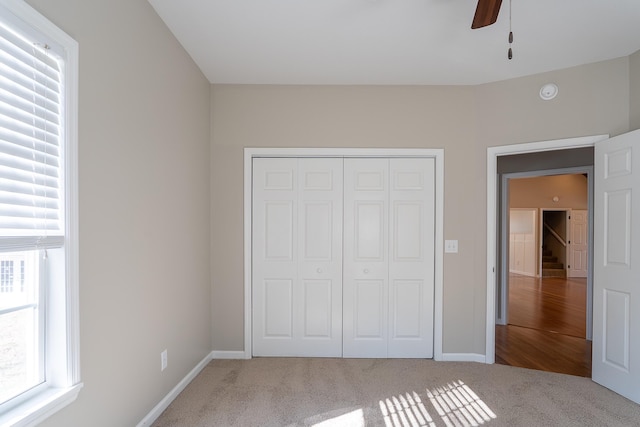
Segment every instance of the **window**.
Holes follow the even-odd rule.
[[[21,0],[0,0],[0,425],[33,425],[74,400],[81,386],[79,372],[77,219],[77,76],[78,50],[76,42]]]
[[[0,292],[5,293],[11,293],[13,289],[13,261],[9,260],[0,260]]]

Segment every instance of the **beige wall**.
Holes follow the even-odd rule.
[[[243,250],[242,246],[243,203],[243,147],[415,147],[438,148],[446,146],[452,158],[459,157],[456,163],[447,162],[445,182],[452,182],[450,190],[463,192],[464,183],[455,187],[453,175],[473,166],[464,159],[464,149],[473,140],[473,127],[461,125],[459,117],[473,118],[473,90],[468,87],[356,87],[298,86],[225,86],[213,85],[212,90],[212,204],[213,337],[215,350],[242,350],[244,345],[243,336]]]
[[[581,174],[573,174],[569,175],[559,175],[511,179],[509,181],[509,208],[532,208],[563,209],[567,208],[574,209],[588,209],[588,185],[587,178]],[[553,199],[556,195],[559,200],[555,203]]]
[[[629,66],[630,80],[630,130],[640,129],[640,51],[638,51],[629,57],[630,67]]]
[[[612,136],[629,131],[629,58],[623,58],[590,64],[573,68],[478,86],[476,101],[479,114],[478,140],[489,146],[608,133]],[[556,83],[560,89],[556,98],[550,101],[540,100],[539,91],[542,85],[550,82]]]
[[[478,86],[455,87],[253,86],[213,85],[211,90],[212,138],[212,270],[213,342],[214,350],[243,351],[243,235],[242,172],[243,147],[408,147],[445,148],[445,239],[459,239],[459,253],[444,255],[444,353],[485,353],[486,282],[486,148],[491,146],[606,133],[613,135],[626,132],[629,127],[629,59],[622,58],[555,72]],[[537,96],[541,85],[550,81],[559,84],[560,93],[554,101],[544,102]]]
[[[81,368],[84,385],[77,400],[45,422],[43,426],[134,426],[200,361],[211,351],[209,244],[209,84],[145,0],[88,1],[84,0],[28,0],[33,6],[77,40],[80,46],[79,129],[80,291]],[[168,349],[169,367],[160,373],[160,351]]]

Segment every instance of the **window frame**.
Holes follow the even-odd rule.
[[[62,65],[63,83],[62,146],[63,172],[61,186],[65,217],[64,222],[65,235],[62,247],[48,250],[49,265],[45,279],[47,295],[44,302],[46,306],[45,359],[45,383],[0,406],[0,425],[27,426],[38,424],[75,400],[82,386],[80,374],[79,295],[78,208],[78,75],[79,53],[78,43],[23,0],[0,0],[0,6],[12,15],[6,19],[18,28],[29,33],[44,36],[45,40],[62,49],[55,52],[63,58]]]

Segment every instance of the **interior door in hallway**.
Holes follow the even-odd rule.
[[[640,404],[640,314],[640,130],[596,143],[595,149],[594,276],[594,303],[592,376],[593,380]]]
[[[567,277],[586,278],[588,273],[588,225],[587,210],[578,210],[574,209],[569,212],[570,218],[568,222],[570,224],[569,245],[569,256],[567,272]]]
[[[253,229],[252,282],[253,356],[294,356],[339,357],[342,353],[342,159],[314,158],[258,158],[253,160]]]
[[[345,357],[433,357],[434,237],[434,159],[345,159],[344,268],[343,276],[344,284],[343,353]]]

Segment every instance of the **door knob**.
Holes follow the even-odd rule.
[[[317,268],[316,272],[317,270],[317,273],[322,273],[322,269],[321,268]]]
[[[369,269],[365,269],[363,270],[364,274],[368,274],[369,273]]]

